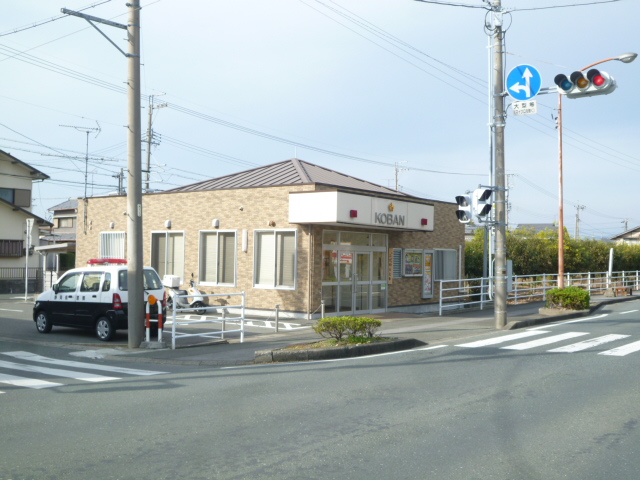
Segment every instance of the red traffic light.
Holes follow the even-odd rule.
[[[559,93],[564,94],[569,98],[575,98],[598,95],[609,94],[615,90],[617,85],[614,79],[608,74],[595,69],[591,69],[585,74],[581,71],[576,71],[571,74],[569,78],[564,74],[560,74],[555,77],[554,81],[558,87]]]

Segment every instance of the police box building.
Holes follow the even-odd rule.
[[[457,280],[463,271],[464,227],[456,219],[456,204],[419,198],[297,159],[281,162],[157,193],[143,195],[143,241],[144,263],[155,268],[159,274],[179,276],[184,286],[193,277],[202,292],[220,294],[246,292],[247,314],[269,315],[278,304],[283,316],[305,318],[318,316],[322,302],[327,315],[357,315],[390,312],[423,312],[437,310],[438,280]],[[77,267],[93,258],[126,258],[126,197],[122,196],[92,197],[79,205],[78,215],[87,225],[78,236],[76,249]],[[226,297],[211,297],[224,306]]]

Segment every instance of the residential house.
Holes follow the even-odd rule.
[[[32,213],[32,182],[47,180],[49,176],[25,163],[0,149],[0,293],[25,293],[25,272],[28,272],[28,292],[35,292],[42,288],[42,273],[40,268],[39,255],[34,254],[34,248],[39,246],[40,227],[50,227],[52,223]]]

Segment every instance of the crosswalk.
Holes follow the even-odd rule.
[[[535,329],[522,332],[456,345],[458,347],[471,349],[485,347],[496,348],[502,350],[525,351],[523,350],[539,349],[587,336],[592,334],[585,332],[567,332],[559,334],[553,334],[549,331]],[[580,352],[616,342],[626,341],[631,335],[617,334],[608,334],[582,340],[576,343],[571,343],[546,350],[551,353],[573,353]],[[614,356],[625,356],[640,351],[640,341],[633,341],[607,350],[598,352],[597,355]]]
[[[10,351],[8,352],[0,352],[0,384],[23,388],[40,389],[65,386],[65,381],[71,380],[75,382],[89,382],[93,383],[119,380],[125,376],[147,376],[163,374],[167,372],[125,368],[123,367],[66,360],[47,357],[24,351]],[[87,370],[105,372],[106,374],[89,373]]]

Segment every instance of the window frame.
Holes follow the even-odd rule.
[[[150,256],[150,261],[151,265],[158,273],[162,281],[164,275],[175,275],[180,277],[181,284],[185,282],[186,277],[185,273],[186,265],[186,232],[182,230],[183,231],[162,230],[164,231],[151,231]],[[181,253],[182,257],[182,267],[183,271],[179,273],[166,273],[168,245],[169,245],[168,238],[172,235],[181,235],[183,240],[182,251]],[[159,235],[163,233],[165,240],[165,264],[163,269],[159,269],[159,265],[154,265],[154,235]],[[165,272],[163,275],[160,275],[161,270]]]
[[[236,287],[238,280],[238,273],[237,269],[238,261],[238,230],[201,230],[199,233],[199,259],[198,261],[199,285],[208,286],[227,286]],[[233,282],[220,282],[219,269],[220,263],[220,242],[219,244],[220,234],[229,234],[233,234],[234,240],[233,267]],[[216,281],[214,282],[204,280],[204,266],[203,261],[206,257],[204,250],[205,248],[205,243],[204,241],[205,235],[209,235],[215,233],[217,238],[216,259],[217,264],[216,269]]]
[[[433,249],[434,254],[433,261],[433,281],[448,281],[459,280],[458,261],[459,263],[458,254],[458,250],[454,249]],[[454,274],[453,278],[444,278],[444,265],[441,265],[445,252],[453,252],[455,260],[453,266]]]
[[[298,277],[297,267],[298,263],[298,229],[258,229],[254,231],[254,261],[253,284],[253,288],[264,289],[289,290],[296,290]],[[288,233],[293,233],[295,249],[293,263],[293,286],[283,285],[277,285],[278,279],[279,260],[278,255],[278,243],[277,238],[278,234],[285,234]],[[274,253],[273,276],[273,285],[261,284],[257,284],[258,265],[259,259],[258,255],[259,245],[259,239],[262,234],[267,234],[271,232],[274,236]]]
[[[127,233],[124,231],[105,231],[99,233],[99,258],[114,259],[127,259]],[[119,255],[119,251],[115,253],[107,253],[104,247],[109,237],[113,237],[113,240],[108,240],[109,245],[110,243],[117,241],[120,237],[123,243],[122,246],[122,255]],[[119,250],[119,246],[116,246],[115,250]]]

